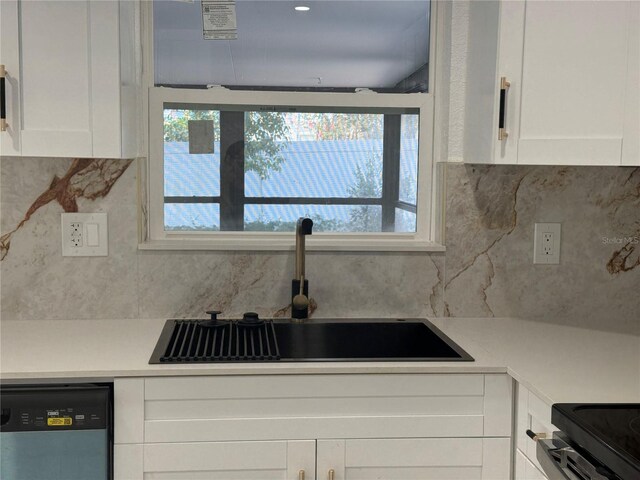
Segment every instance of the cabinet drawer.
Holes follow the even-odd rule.
[[[242,440],[342,438],[453,437],[478,436],[510,436],[510,417],[511,379],[505,375],[442,375],[383,374],[379,375],[314,375],[150,378],[144,381],[144,442],[176,442]]]

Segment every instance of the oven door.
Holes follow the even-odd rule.
[[[537,442],[536,449],[536,456],[549,480],[621,480],[621,479],[586,453],[578,450],[571,445],[566,437],[559,432],[554,432],[552,440],[535,437],[532,431],[530,435]]]

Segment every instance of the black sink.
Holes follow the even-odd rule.
[[[301,360],[367,360],[372,361],[387,360],[410,360],[433,361],[473,360],[468,354],[433,326],[422,322],[400,321],[367,321],[361,322],[341,321],[322,323],[278,323],[274,325],[282,359]]]
[[[238,321],[167,320],[149,363],[273,361],[473,361],[472,357],[434,326],[426,320],[382,319],[306,320],[297,324],[289,319],[259,320],[256,316],[250,323],[246,318]]]

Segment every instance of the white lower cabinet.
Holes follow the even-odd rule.
[[[396,480],[441,480],[450,479],[479,480],[508,479],[510,464],[508,456],[510,442],[508,438],[408,438],[404,439],[365,439],[317,440],[317,480],[369,480],[373,479]]]
[[[542,468],[536,457],[536,442],[526,435],[526,431],[531,430],[537,434],[543,434],[550,438],[557,429],[551,422],[551,406],[521,384],[517,384],[515,421],[516,429],[514,466],[515,466],[515,480],[538,480],[547,478],[542,472]]]
[[[186,480],[215,479],[359,480],[370,479],[403,480],[419,479],[504,480],[511,478],[512,380],[507,375],[425,374],[324,375],[274,375],[124,379],[115,381],[115,480]]]
[[[293,479],[315,480],[315,470],[316,442],[312,440],[286,441],[224,442],[172,443],[144,445],[144,480],[282,480]]]

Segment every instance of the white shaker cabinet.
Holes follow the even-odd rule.
[[[317,440],[317,480],[371,480],[375,479],[430,480],[440,480],[446,478],[473,480],[509,479],[510,462],[507,453],[510,448],[509,438],[405,438],[403,439],[369,439]]]
[[[149,478],[204,480],[315,480],[315,464],[316,448],[315,441],[309,440],[283,441],[213,442],[179,443],[169,443],[145,445],[143,450],[144,466],[144,474]]]
[[[131,1],[27,1],[3,0],[0,4],[2,30],[0,60],[6,69],[7,130],[2,132],[0,148],[3,155],[126,158],[135,157],[138,152],[136,107],[140,93],[139,22],[139,3]]]
[[[279,479],[296,480],[419,479],[464,478],[470,480],[506,480],[511,477],[512,379],[505,374],[317,374],[299,375],[197,376],[118,379],[114,382],[114,444],[115,480]]]
[[[640,77],[639,73],[640,45],[640,1],[543,1],[519,0],[471,2],[469,20],[469,43],[466,92],[465,143],[465,160],[470,163],[572,165],[640,165]]]
[[[526,434],[526,430],[531,430],[537,434],[546,435],[548,439],[553,437],[553,432],[558,430],[551,422],[551,406],[521,384],[517,384],[516,388],[515,437],[514,459],[515,473],[515,480],[542,480],[546,479],[536,455],[537,443]]]
[[[19,94],[20,68],[18,41],[18,34],[19,28],[17,20],[18,16],[18,2],[9,0],[0,2],[0,63],[4,80],[4,98],[0,100],[4,103],[6,116],[0,131],[0,155],[20,155],[20,98]]]

